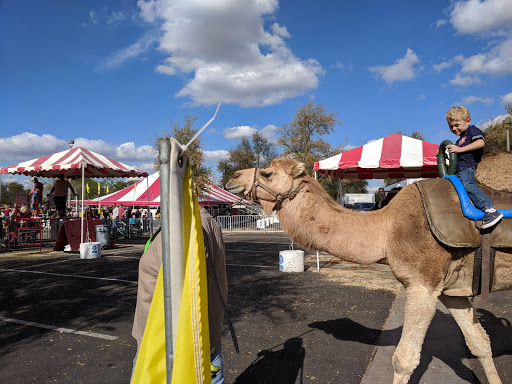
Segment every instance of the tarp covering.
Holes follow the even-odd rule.
[[[436,153],[439,146],[435,144],[394,133],[388,136],[329,158],[315,162],[314,170],[341,179],[374,179],[397,178],[434,178],[438,176]]]
[[[84,176],[89,178],[96,177],[144,177],[148,175],[147,172],[142,171],[79,146],[68,150],[5,167],[0,168],[0,174],[21,174],[29,176],[52,177],[56,177],[62,172],[66,178],[75,176],[82,177],[82,167],[84,167]]]
[[[130,206],[160,206],[160,182],[159,171],[146,178],[141,180],[134,184],[129,186],[119,191],[94,199],[86,200],[84,203],[88,205],[103,205],[122,204]],[[199,203],[202,205],[232,204],[239,201],[239,197],[212,184],[209,184],[203,189],[202,194],[199,198]],[[239,204],[250,204],[247,200],[243,199]]]

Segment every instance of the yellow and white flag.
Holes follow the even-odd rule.
[[[198,201],[193,192],[189,165],[184,182],[183,194],[184,208],[183,222],[185,235],[184,253],[185,263],[184,284],[180,311],[172,378],[172,384],[182,384],[211,383],[207,288],[206,261],[204,251],[203,234]],[[165,330],[162,267],[158,277],[150,310],[132,379],[133,384],[151,383],[164,384],[166,379]]]

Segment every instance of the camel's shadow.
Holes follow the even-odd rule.
[[[473,371],[462,362],[462,358],[476,359],[466,347],[462,334],[453,318],[449,315],[438,310],[429,328],[423,347],[419,366],[415,370],[410,380],[411,384],[420,383],[422,377],[426,372],[434,357],[440,360],[450,367],[456,375],[462,379],[476,384],[480,383]],[[373,345],[388,346],[396,346],[401,336],[402,327],[382,331],[378,329],[368,328],[347,318],[310,323],[309,327],[321,330],[339,340],[352,341]],[[507,319],[499,318],[487,310],[477,309],[479,321],[489,334],[492,344],[493,356],[512,355],[512,325]],[[389,355],[389,364],[391,367],[391,355]]]

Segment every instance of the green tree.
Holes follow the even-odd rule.
[[[484,130],[485,135],[485,150],[484,155],[490,155],[506,151],[506,127],[502,123],[502,121],[493,123]],[[508,114],[512,117],[512,104],[509,104],[505,107]]]
[[[30,192],[30,188],[24,188],[22,184],[13,181],[7,183],[2,181],[1,188],[1,204],[7,204],[14,205],[16,202],[16,193],[26,193]]]
[[[278,130],[279,136],[277,143],[284,149],[282,156],[293,158],[304,163],[309,173],[313,173],[314,163],[320,159],[327,158],[343,151],[344,144],[334,149],[331,144],[324,139],[324,137],[334,132],[335,127],[341,123],[337,118],[337,114],[332,112],[327,111],[326,107],[308,100],[305,105],[299,107],[295,113],[291,122],[285,124]],[[318,181],[331,196],[336,199],[339,191],[340,181],[334,178],[323,174],[317,174]]]
[[[277,142],[283,149],[283,157],[288,157],[293,158],[304,163],[307,170],[312,171],[315,161],[329,156],[333,151],[330,143],[322,138],[334,132],[335,127],[341,123],[337,118],[337,114],[332,112],[328,112],[325,106],[308,100],[305,105],[299,107],[295,113],[292,121],[284,124],[278,131],[280,135]]]
[[[229,150],[229,154],[227,159],[219,161],[217,169],[221,174],[220,186],[224,186],[231,177],[237,170],[251,168],[264,168],[268,167],[273,159],[278,156],[274,148],[274,144],[270,141],[262,136],[259,132],[255,132],[252,137],[252,141],[244,137],[236,147]]]
[[[204,154],[203,147],[204,143],[202,137],[198,136],[188,147],[187,151],[191,168],[192,177],[199,189],[200,189],[206,184],[211,182],[213,173],[212,169],[204,164]],[[158,149],[158,139],[161,137],[172,137],[185,146],[201,128],[193,126],[199,117],[185,114],[183,124],[178,121],[174,121],[169,119],[171,130],[166,130],[154,140],[154,146],[157,151]],[[155,169],[158,170],[159,166],[157,158],[155,161]]]

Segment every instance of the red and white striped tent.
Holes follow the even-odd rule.
[[[326,159],[315,162],[314,170],[341,179],[374,179],[397,178],[434,178],[438,177],[436,152],[439,146],[431,143],[394,133],[393,134],[348,151]]]
[[[136,183],[116,192],[94,199],[86,200],[84,203],[88,205],[102,205],[123,204],[129,206],[160,206],[160,183],[159,172],[156,172],[145,179],[141,180]],[[210,184],[203,189],[203,194],[199,198],[200,205],[208,205],[231,204],[238,202],[241,204],[250,204],[243,198],[241,202],[239,197],[212,184]]]
[[[0,168],[0,174],[21,174],[29,176],[50,177],[57,177],[60,173],[64,174],[66,178],[73,177],[135,177],[144,177],[148,175],[147,172],[142,171],[79,146],[68,150],[5,167]]]

